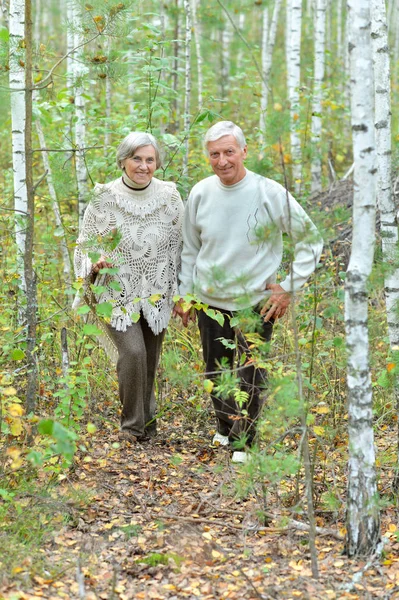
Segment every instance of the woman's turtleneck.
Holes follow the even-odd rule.
[[[133,181],[127,176],[126,171],[124,171],[122,175],[122,183],[128,188],[134,191],[142,191],[146,189],[151,185],[152,179],[151,179],[149,183],[143,184],[139,184]]]

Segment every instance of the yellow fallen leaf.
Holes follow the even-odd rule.
[[[204,532],[202,535],[205,539],[210,540],[212,540],[212,535],[208,532]]]
[[[14,403],[12,404],[10,404],[7,408],[8,413],[12,416],[14,417],[21,416],[24,414],[24,410],[22,406],[20,404]]]
[[[325,432],[325,428],[321,426],[314,426],[313,429],[315,434],[321,437],[323,436]]]
[[[13,387],[7,387],[2,390],[2,393],[6,396],[14,396],[17,394],[17,390]]]

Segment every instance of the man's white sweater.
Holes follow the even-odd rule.
[[[183,228],[183,238],[182,267],[180,277],[180,295],[195,293],[204,303],[231,311],[256,305],[270,293],[265,290],[267,283],[274,283],[282,260],[283,247],[282,234],[286,232],[292,241],[293,254],[290,272],[281,284],[285,291],[297,291],[313,272],[319,260],[322,248],[322,241],[315,226],[300,205],[280,184],[247,170],[246,175],[240,182],[231,186],[224,185],[216,175],[204,179],[193,187],[186,207]]]

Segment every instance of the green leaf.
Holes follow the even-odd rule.
[[[108,302],[104,302],[96,305],[96,313],[100,316],[110,318],[112,314],[113,306],[112,304]]]
[[[95,264],[101,257],[101,253],[94,251],[92,252],[88,252],[88,255],[92,263]]]
[[[113,281],[109,283],[109,286],[110,288],[115,290],[116,291],[122,291],[122,287],[118,282],[114,281]]]
[[[4,42],[8,42],[9,38],[9,33],[7,29],[2,27],[0,29],[0,41]]]
[[[46,419],[48,420],[43,420],[39,422],[38,426],[38,430],[40,434],[45,435],[52,435],[53,433],[54,425],[54,421],[51,419]]]
[[[85,324],[83,328],[83,334],[86,335],[100,335],[103,333],[102,332],[96,325],[92,324]]]
[[[333,346],[336,347],[341,347],[343,345],[344,341],[345,340],[341,337],[335,337],[333,340]]]
[[[11,359],[15,361],[21,360],[25,358],[25,352],[21,349],[17,349],[14,349],[11,354]]]
[[[85,305],[78,308],[76,312],[78,313],[76,314],[84,315],[90,312],[90,307]]]
[[[140,313],[135,312],[130,315],[130,317],[133,323],[137,323],[139,321],[140,317]]]

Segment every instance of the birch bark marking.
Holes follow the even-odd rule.
[[[26,292],[26,285],[24,271],[24,261],[27,219],[27,206],[28,200],[27,195],[26,176],[25,131],[26,118],[25,97],[25,75],[23,66],[25,62],[24,36],[25,18],[25,0],[10,0],[9,20],[10,54],[9,64],[10,68],[9,75],[9,85],[11,92],[11,118],[14,197],[15,221],[16,255],[17,271],[21,281],[21,288]],[[22,314],[19,319],[22,320]]]
[[[311,140],[312,153],[311,176],[311,192],[321,191],[322,187],[321,173],[322,171],[321,148],[322,120],[321,116],[322,110],[322,89],[325,67],[325,43],[326,21],[326,0],[317,0],[316,5],[315,34],[315,51],[314,74],[312,111],[312,118],[311,127],[312,131]]]
[[[371,0],[372,19],[371,30],[374,70],[375,114],[375,128],[378,174],[377,205],[380,216],[382,249],[384,263],[392,269],[386,273],[384,283],[388,330],[391,350],[397,350],[399,346],[399,319],[397,313],[397,308],[399,300],[399,269],[391,267],[395,264],[399,238],[395,205],[393,201],[392,184],[391,117],[391,106],[390,95],[391,91],[387,17],[384,0]],[[399,490],[399,431],[398,433],[398,448],[397,471],[394,482],[394,489]],[[397,377],[395,383],[395,392],[397,411],[399,415],[399,382]]]
[[[375,209],[376,183],[373,96],[373,70],[371,49],[370,0],[350,0],[348,4],[350,12],[350,25],[351,111],[354,162],[353,231],[351,254],[345,284],[345,323],[348,364],[347,368],[349,453],[347,514],[347,552],[349,556],[372,554],[380,537],[375,466],[372,403],[372,393],[369,357],[368,330],[367,326],[368,308],[367,281],[372,269],[375,241]]]
[[[191,79],[191,13],[190,0],[184,0],[184,6],[186,17],[185,57],[185,92],[184,115],[184,119],[185,151],[183,159],[183,175],[188,176],[189,144],[190,114]]]
[[[300,99],[299,95],[300,77],[300,61],[301,39],[302,9],[302,0],[290,0],[290,30],[287,29],[287,34],[290,38],[288,53],[287,67],[288,77],[288,94],[290,105],[290,111],[291,123],[290,127],[291,151],[293,167],[293,175],[295,192],[299,194],[301,185],[301,142],[299,133],[300,123]]]
[[[195,44],[197,64],[197,77],[198,111],[202,111],[203,99],[203,70],[202,72],[203,61],[201,49],[202,25],[201,21],[197,17],[197,1],[199,6],[199,0],[192,0],[192,28],[193,26]]]

